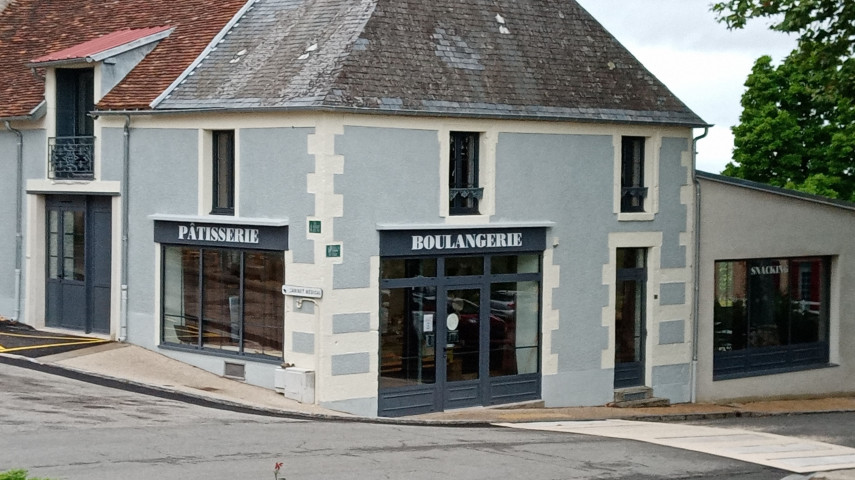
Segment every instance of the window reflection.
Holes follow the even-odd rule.
[[[236,250],[168,246],[163,249],[163,305],[162,338],[164,342],[250,355],[260,355],[278,359],[282,357],[284,318],[284,298],[281,294],[281,286],[284,276],[284,265],[281,253],[251,252]]]
[[[759,259],[715,262],[714,348],[717,353],[716,368],[720,365],[735,368],[732,363],[724,364],[727,352],[745,352],[750,357],[754,352],[771,351],[780,351],[782,356],[773,359],[778,366],[818,360],[813,355],[807,356],[802,352],[802,358],[788,356],[789,346],[816,344],[827,341],[827,310],[828,260],[824,258],[795,258],[791,259]]]
[[[491,285],[490,300],[490,346],[489,365],[490,375],[494,377],[530,373],[537,373],[539,358],[539,286],[537,281],[524,282],[496,283]]]
[[[380,387],[393,387],[423,384],[431,384],[435,382],[435,370],[436,290],[433,286],[421,288],[396,288],[381,291],[380,329],[381,334]]]

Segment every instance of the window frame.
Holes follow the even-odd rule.
[[[235,215],[235,196],[236,178],[235,164],[235,130],[211,130],[211,137],[212,141],[211,160],[212,170],[211,215]],[[226,154],[228,158],[223,162],[220,157],[223,153],[219,143],[222,136],[226,138]],[[225,199],[226,206],[220,203],[221,190],[224,186],[228,190]],[[227,169],[226,178],[221,178],[223,164],[224,162]]]
[[[481,169],[480,152],[481,133],[472,131],[449,131],[449,175],[448,179],[449,207],[449,216],[480,215],[481,201],[483,199],[484,189],[481,185],[480,173]]]
[[[284,298],[279,295],[278,287],[284,282],[285,257],[281,258],[282,277],[276,280],[276,291],[271,292],[282,299],[282,304],[275,321],[280,324],[278,328],[280,335],[275,341],[279,342],[278,356],[254,352],[247,352],[247,314],[246,307],[249,302],[247,298],[248,268],[247,256],[252,254],[273,255],[281,254],[281,252],[270,250],[254,250],[174,244],[162,244],[160,251],[161,261],[160,284],[161,296],[160,300],[159,345],[163,349],[188,350],[221,356],[245,358],[260,361],[281,362],[284,357]],[[238,254],[240,267],[239,280],[239,304],[236,310],[239,314],[238,346],[236,350],[206,346],[203,334],[208,322],[205,318],[206,286],[205,253],[212,252]],[[181,313],[174,314],[167,311],[167,283],[166,279],[169,266],[166,253],[168,249],[177,249],[182,256],[185,250],[193,250],[198,253],[197,276],[196,282],[190,287],[198,289],[195,300],[198,304],[195,312],[185,312],[185,293],[181,293]],[[187,318],[195,319],[196,326],[195,342],[169,341],[167,337],[167,317],[180,317],[184,322]],[[184,265],[180,264],[181,268],[180,275],[185,276]]]
[[[625,213],[643,213],[647,211],[646,200],[648,192],[645,176],[646,161],[645,156],[646,138],[641,136],[621,136],[621,181],[620,212]]]

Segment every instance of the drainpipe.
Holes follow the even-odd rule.
[[[23,137],[22,132],[12,127],[9,121],[5,121],[5,126],[8,131],[16,134],[17,138],[17,160],[16,183],[16,244],[14,294],[16,302],[12,320],[16,322],[20,321],[22,298],[22,276],[23,250],[22,246],[23,240],[22,228],[23,208]]]
[[[693,324],[692,330],[693,334],[692,349],[690,400],[691,403],[696,403],[697,397],[697,376],[699,324],[700,258],[700,235],[701,225],[700,221],[701,203],[701,187],[696,174],[697,146],[697,142],[707,136],[710,127],[706,126],[702,134],[694,138],[692,144],[692,180],[695,188],[694,251],[694,277],[692,314]]]
[[[121,259],[121,296],[119,341],[124,343],[127,339],[128,311],[128,265],[129,261],[128,244],[129,216],[129,160],[130,150],[129,146],[130,122],[130,116],[126,115],[123,131],[123,175],[121,187],[122,211],[122,236]]]

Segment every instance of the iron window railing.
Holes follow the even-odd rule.
[[[94,179],[94,136],[75,136],[73,137],[57,137],[49,138],[49,178],[56,179]]]
[[[623,187],[621,190],[621,212],[644,212],[644,200],[647,195],[648,189],[647,187]]]

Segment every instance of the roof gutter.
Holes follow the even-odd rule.
[[[709,128],[713,125],[703,123],[693,122],[642,120],[628,120],[624,118],[589,117],[552,114],[512,114],[468,112],[464,110],[448,111],[435,111],[328,106],[300,107],[287,106],[256,108],[233,108],[218,106],[180,109],[132,110],[96,110],[92,114],[100,116],[153,115],[184,115],[202,113],[233,113],[237,114],[254,113],[301,113],[305,112],[341,114],[346,113],[413,117],[417,116],[435,118],[457,118],[525,121],[532,120],[538,120],[548,122],[573,122],[586,123],[647,125],[663,127],[690,128]]]
[[[697,403],[697,377],[699,326],[700,257],[700,249],[701,239],[700,235],[701,223],[700,219],[701,211],[701,186],[696,174],[697,152],[697,142],[708,135],[709,127],[704,127],[704,133],[692,139],[692,153],[691,175],[695,190],[694,234],[693,285],[692,318],[692,351],[690,389],[690,403]]]
[[[9,120],[4,121],[7,130],[17,135],[16,181],[16,188],[15,192],[16,200],[16,244],[14,289],[15,307],[12,320],[16,322],[20,321],[22,300],[22,269],[23,259],[22,255],[23,251],[22,245],[23,241],[22,225],[23,211],[23,135],[21,131],[13,128]]]

